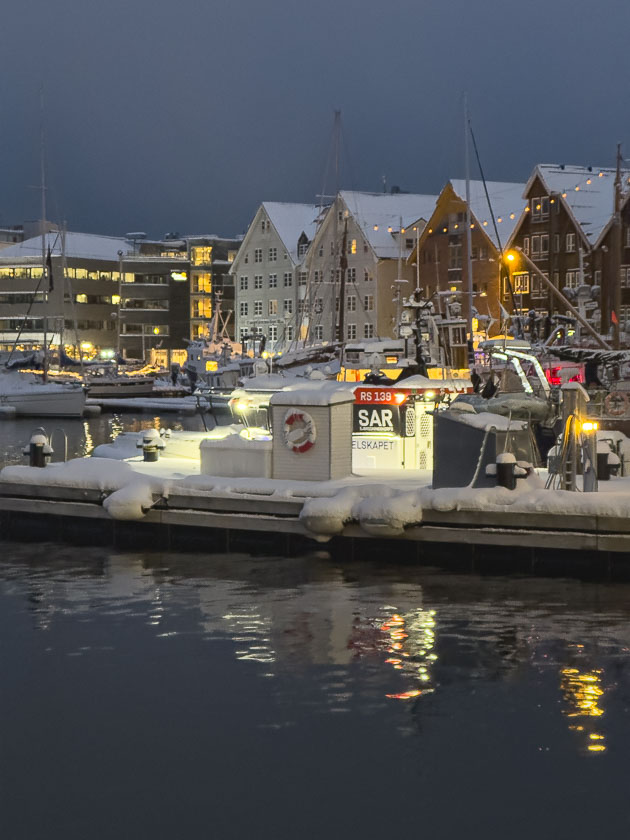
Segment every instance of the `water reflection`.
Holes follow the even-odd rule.
[[[25,463],[22,451],[35,428],[43,427],[49,436],[56,429],[62,428],[68,438],[68,458],[88,456],[96,445],[110,442],[124,431],[135,432],[150,428],[169,428],[173,430],[203,431],[203,423],[199,415],[181,416],[174,413],[154,416],[126,413],[114,414],[104,413],[98,416],[85,419],[59,418],[21,418],[0,421],[0,467],[9,464]],[[56,431],[54,443],[55,453],[52,461],[63,460],[61,437]]]
[[[558,703],[586,753],[605,753],[609,741],[601,726],[606,696],[616,685],[605,681],[605,662],[612,661],[623,679],[627,670],[627,610],[619,587],[592,586],[598,608],[588,610],[588,590],[577,582],[529,579],[481,579],[444,575],[427,569],[362,567],[359,581],[354,567],[348,581],[345,568],[317,554],[290,560],[280,558],[255,559],[246,555],[208,555],[123,554],[97,549],[81,550],[52,546],[5,545],[0,575],[4,595],[21,599],[35,629],[55,636],[55,623],[102,623],[106,628],[140,619],[157,640],[173,640],[183,636],[202,638],[206,644],[229,642],[235,662],[258,669],[251,676],[275,680],[286,698],[288,678],[320,670],[316,691],[299,702],[320,712],[376,712],[385,700],[413,701],[414,717],[423,716],[422,705],[432,696],[430,714],[466,684],[529,684],[553,670],[559,675]],[[85,655],[88,650],[78,626],[66,655]],[[579,631],[584,642],[570,643]]]

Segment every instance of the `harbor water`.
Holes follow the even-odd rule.
[[[164,553],[157,544],[140,551],[0,541],[1,732],[0,827],[7,840],[146,838],[382,838],[393,834],[440,839],[622,837],[630,825],[626,791],[626,758],[630,749],[630,589],[625,585],[554,578],[460,574],[383,558],[332,556],[322,549],[297,557],[225,554],[210,542],[200,553]],[[103,415],[86,421],[64,421],[71,455],[81,455],[121,431],[163,426],[201,430],[201,419]],[[21,448],[38,422],[27,420],[0,424],[0,444],[7,464],[21,462]]]
[[[623,836],[630,822],[625,788],[630,735],[629,605],[626,586],[582,583],[576,580],[459,575],[395,562],[332,559],[323,552],[291,559],[208,552],[182,555],[4,542],[0,564],[0,615],[2,644],[0,821],[6,838],[260,838],[381,838],[394,832],[443,838]]]

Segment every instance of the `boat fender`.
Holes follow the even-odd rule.
[[[626,413],[628,406],[628,397],[624,392],[618,391],[613,391],[606,396],[604,403],[604,407],[607,414],[615,417],[624,415]]]
[[[314,446],[316,439],[316,428],[313,418],[306,412],[290,409],[285,416],[284,423],[284,437],[285,445],[292,451],[299,454],[305,453]]]

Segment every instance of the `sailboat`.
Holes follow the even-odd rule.
[[[81,417],[85,411],[86,391],[84,384],[80,382],[53,383],[48,380],[49,357],[48,326],[48,315],[44,309],[43,322],[44,329],[43,340],[43,371],[41,375],[23,372],[18,369],[11,369],[11,364],[26,318],[18,333],[4,370],[0,376],[0,408],[7,414],[44,417]],[[42,275],[34,292],[34,301],[43,283],[43,305],[47,308],[49,294],[53,288],[53,281],[51,251],[46,231],[46,183],[44,130],[42,117],[40,155],[41,177],[41,243]]]

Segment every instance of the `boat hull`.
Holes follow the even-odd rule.
[[[6,406],[14,408],[17,416],[62,417],[81,417],[84,411],[86,398],[85,391],[81,388],[50,390],[42,388],[42,392],[39,393],[32,391],[0,395],[0,406]]]

